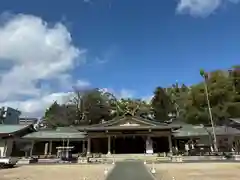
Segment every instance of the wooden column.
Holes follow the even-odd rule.
[[[47,155],[48,153],[48,145],[49,145],[46,141],[44,151],[44,155]]]
[[[86,152],[85,151],[85,140],[83,140],[82,143],[82,153]]]
[[[111,153],[111,136],[108,136],[108,155],[112,154]]]
[[[90,154],[91,152],[91,138],[89,136],[87,146],[87,154]]]
[[[49,155],[53,154],[52,153],[52,141],[50,141],[49,144]]]
[[[32,157],[34,145],[34,141],[31,142],[30,157]]]
[[[172,153],[172,140],[171,135],[168,136],[169,148],[169,152]]]

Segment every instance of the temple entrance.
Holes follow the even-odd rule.
[[[113,153],[118,154],[141,154],[145,153],[145,141],[143,137],[139,136],[129,136],[125,137],[117,137],[113,138],[112,144],[113,144],[112,150],[113,148]]]
[[[154,153],[156,153],[169,152],[169,146],[168,137],[154,137],[152,138],[153,142],[153,149]]]
[[[106,138],[95,138],[91,139],[91,153],[98,153],[107,154],[108,150],[108,139]]]

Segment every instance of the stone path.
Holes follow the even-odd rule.
[[[110,173],[106,179],[107,180],[154,180],[154,179],[150,173],[148,171],[142,161],[124,161],[122,162],[118,162],[116,163],[114,168]]]

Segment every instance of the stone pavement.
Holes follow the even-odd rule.
[[[148,171],[142,161],[124,161],[122,162],[116,162],[114,169],[113,169],[107,177],[106,180],[154,180],[154,179],[150,173]]]

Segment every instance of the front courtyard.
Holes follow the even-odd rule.
[[[102,180],[106,179],[106,175],[104,173],[105,170],[108,170],[109,173],[113,167],[113,165],[102,164],[96,165],[81,165],[77,164],[77,165],[58,164],[56,165],[27,165],[9,169],[2,169],[0,170],[0,174],[1,180],[55,180],[53,179],[62,180],[86,180],[98,180]]]
[[[20,166],[15,168],[9,169],[0,169],[1,180],[50,180],[54,179],[63,180],[67,179],[72,180],[84,180],[85,177],[88,180],[104,180],[108,179],[115,180],[109,177],[103,173],[107,168],[108,172],[108,176],[112,172],[114,173],[113,168],[117,166],[117,162],[116,165],[109,164],[83,165],[32,165]],[[155,179],[160,180],[172,180],[174,176],[176,180],[225,180],[239,180],[240,176],[239,171],[240,167],[240,163],[175,163],[163,163],[159,164],[155,164],[154,166],[156,170]],[[140,172],[135,172],[131,173],[135,169],[130,166],[128,171],[124,170],[124,172],[128,172],[134,176]],[[152,167],[152,163],[145,166],[149,172]],[[126,173],[121,173],[121,179],[125,179]],[[135,177],[131,177],[131,180],[135,180]],[[121,172],[121,167],[118,171]]]
[[[155,176],[157,180],[171,180],[175,179],[176,180],[239,180],[240,178],[239,170],[240,168],[240,163],[168,163],[158,164],[154,165],[156,172]],[[152,167],[152,165],[147,165],[149,171]]]

